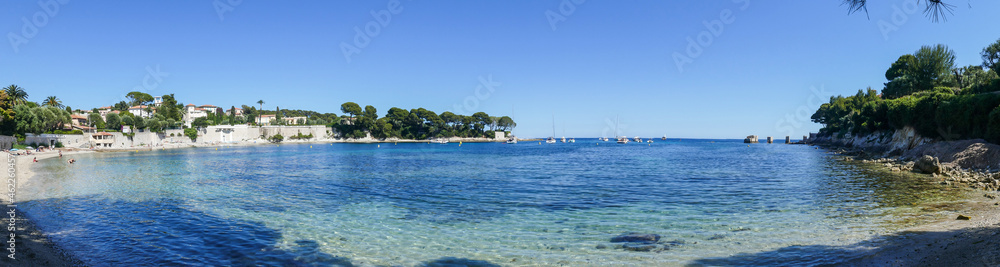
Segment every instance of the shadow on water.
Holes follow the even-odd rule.
[[[18,203],[42,228],[51,238],[89,266],[328,266],[354,266],[350,259],[321,252],[318,242],[310,240],[299,240],[290,245],[282,245],[280,232],[255,222],[222,218],[188,208],[178,200],[162,199],[134,202],[85,196],[79,197],[35,200]]]
[[[811,245],[807,246],[790,246],[770,251],[755,253],[742,253],[727,257],[697,259],[686,266],[949,266],[1000,266],[1000,225],[985,227],[969,228],[949,231],[927,232],[904,232],[875,238],[846,246]]]

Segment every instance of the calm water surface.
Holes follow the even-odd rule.
[[[716,265],[775,264],[805,265],[834,262],[855,256],[879,241],[873,237],[934,215],[918,212],[917,204],[951,198],[919,177],[879,174],[839,160],[825,151],[802,145],[760,144],[748,146],[736,140],[673,140],[649,144],[602,142],[584,139],[574,144],[409,144],[310,144],[185,149],[130,153],[102,153],[78,156],[76,165],[50,159],[35,166],[37,174],[21,191],[22,207],[53,240],[90,265],[184,265],[413,266],[453,263],[487,266],[683,265],[692,263]],[[653,252],[630,251],[609,239],[630,232],[662,235]],[[791,249],[819,247],[839,249]]]

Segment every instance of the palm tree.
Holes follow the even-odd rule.
[[[26,103],[28,95],[24,89],[16,85],[11,85],[2,89],[7,93],[8,98],[10,102],[10,106]]]
[[[63,106],[61,102],[56,96],[48,96],[44,102],[44,105],[49,106],[60,108],[64,107]]]
[[[258,124],[260,123],[262,116],[262,112],[260,111],[264,110],[262,108],[263,103],[264,105],[264,101],[262,100],[260,100],[256,102],[260,105],[260,109],[258,111]]]

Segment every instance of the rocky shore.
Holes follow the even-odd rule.
[[[891,156],[879,155],[870,153],[863,148],[836,148],[836,152],[846,156],[844,160],[858,160],[865,163],[878,164],[894,172],[914,172],[928,174],[935,178],[939,179],[939,183],[943,185],[961,186],[990,191],[1000,191],[1000,145],[991,144],[979,139],[972,140],[948,141],[924,144],[904,152],[898,156]]]

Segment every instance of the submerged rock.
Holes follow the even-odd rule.
[[[655,244],[635,243],[631,243],[629,244],[625,244],[622,246],[625,250],[632,251],[646,252],[655,250],[656,249],[660,248],[661,247]]]
[[[957,215],[959,216],[955,219],[958,220],[970,220],[971,218],[967,216],[963,215]]]
[[[648,234],[631,233],[622,235],[611,238],[610,242],[615,243],[627,242],[646,243],[655,243],[659,241],[660,236],[656,234]]]

